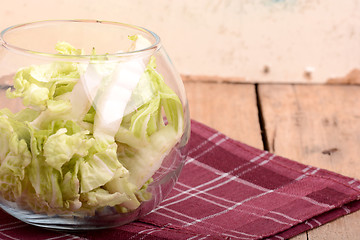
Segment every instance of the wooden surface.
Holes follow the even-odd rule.
[[[350,177],[360,177],[360,166],[359,162],[360,150],[360,87],[354,86],[349,86],[289,85],[260,85],[259,92],[265,122],[265,126],[270,149],[270,151],[303,163],[313,165],[331,170]]]
[[[251,84],[227,84],[215,83],[193,82],[186,82],[186,88],[190,109],[190,114],[191,118],[195,119],[205,124],[221,131],[230,137],[247,143],[252,146],[259,148],[263,148],[262,138],[261,137],[260,126],[258,123],[258,111],[256,101],[256,97],[255,86]]]
[[[360,178],[360,146],[360,86],[322,85],[261,85],[222,83],[200,82],[186,82],[186,88],[189,100],[191,117],[223,132],[231,137],[258,148],[262,148],[305,164],[327,169],[351,177]],[[358,211],[295,237],[294,240],[351,239],[360,239],[360,211]],[[265,129],[262,135],[260,129]],[[261,114],[259,118],[258,110]]]

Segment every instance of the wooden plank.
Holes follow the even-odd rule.
[[[312,230],[308,232],[309,240],[352,240],[359,239],[360,227],[360,211],[356,211],[358,212],[353,213],[317,228]]]
[[[260,85],[259,92],[270,151],[282,156],[307,164],[330,170],[351,177],[360,178],[360,165],[358,161],[360,150],[359,146],[360,138],[360,86],[324,86],[316,85],[312,86],[298,85]],[[319,228],[308,232],[309,239],[357,239],[360,229],[360,211],[327,224]]]
[[[283,156],[288,157],[306,164],[314,165],[352,177],[360,178],[360,165],[357,164],[360,153],[359,143],[360,137],[360,87],[356,86],[313,86],[297,85],[293,86],[289,85],[260,85],[259,91],[268,139],[270,151],[274,152]]]
[[[203,123],[222,132],[228,136],[235,139],[252,146],[262,149],[263,147],[257,109],[255,87],[254,85],[246,84],[212,83],[200,82],[186,82],[185,86],[187,93],[190,109],[190,114],[191,118]]]
[[[305,232],[303,233],[298,235],[290,239],[293,240],[308,240],[307,232]]]

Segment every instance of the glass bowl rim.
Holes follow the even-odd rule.
[[[41,57],[50,58],[58,58],[72,60],[76,59],[81,60],[88,60],[94,56],[99,57],[115,58],[122,57],[128,57],[140,55],[145,55],[150,54],[159,49],[161,45],[161,41],[158,35],[152,31],[140,26],[119,22],[113,21],[107,21],[91,19],[58,19],[54,20],[43,20],[24,23],[13,25],[4,29],[0,33],[0,44],[5,48],[12,51],[30,55],[36,55]],[[155,41],[153,44],[148,47],[133,51],[91,55],[90,54],[78,55],[71,55],[56,53],[50,53],[23,48],[12,44],[4,40],[5,35],[9,32],[20,28],[39,25],[49,23],[72,23],[70,22],[81,23],[106,24],[112,25],[116,25],[131,29],[135,29],[148,34],[152,36]]]

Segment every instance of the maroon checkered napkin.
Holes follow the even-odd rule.
[[[158,208],[148,215],[135,222],[113,229],[91,231],[80,233],[64,233],[45,230],[25,224],[11,217],[5,213],[0,212],[0,239],[162,239],[259,239],[263,238],[274,239],[286,239],[313,228],[317,227],[337,218],[360,209],[360,181],[318,168],[301,164],[275,155],[268,152],[256,149],[233,140],[220,133],[192,120],[192,132],[190,142],[189,156],[177,184],[171,193]]]

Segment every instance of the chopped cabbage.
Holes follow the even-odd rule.
[[[151,196],[146,190],[154,173],[159,169],[163,160],[179,140],[183,133],[183,115],[182,104],[179,98],[164,82],[163,78],[156,70],[156,57],[151,57],[147,66],[141,61],[135,60],[128,62],[108,63],[106,58],[94,56],[87,66],[72,62],[58,62],[21,68],[15,75],[13,88],[7,90],[7,98],[21,98],[25,109],[13,114],[9,109],[0,109],[0,193],[5,200],[17,202],[22,207],[38,213],[50,214],[84,212],[91,214],[106,207],[113,207],[121,212],[131,211],[139,207],[142,201],[148,200]],[[55,48],[60,54],[79,55],[84,53],[65,42],[59,42]],[[133,41],[129,51],[134,51],[147,47],[151,44],[144,38],[138,35],[129,37]],[[167,124],[164,124],[162,111],[165,112]]]

